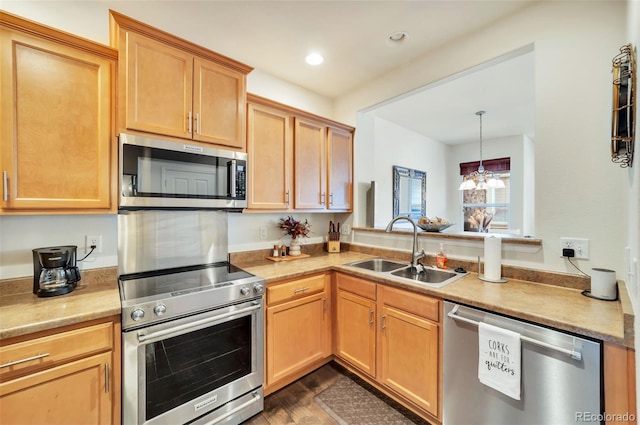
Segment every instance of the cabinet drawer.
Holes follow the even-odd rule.
[[[385,305],[392,306],[402,310],[433,321],[438,322],[439,320],[440,301],[438,299],[423,295],[382,285],[377,288],[382,291],[380,295],[383,300]]]
[[[281,302],[301,297],[321,292],[325,290],[325,280],[327,275],[322,274],[296,280],[272,286],[267,288],[267,304],[272,305]]]
[[[337,284],[337,288],[374,300],[376,299],[376,284],[377,283],[349,275],[337,273],[336,276]]]
[[[4,380],[16,375],[31,372],[99,352],[112,350],[113,344],[113,324],[109,322],[72,330],[0,347],[0,379]]]

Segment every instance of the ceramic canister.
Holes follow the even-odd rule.
[[[601,268],[592,268],[591,279],[591,296],[602,299],[609,300],[614,300],[617,298],[616,275],[615,271]]]

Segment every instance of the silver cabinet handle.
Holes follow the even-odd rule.
[[[328,309],[328,301],[326,297],[323,300],[323,310],[325,313]]]
[[[8,201],[8,173],[7,171],[3,171],[3,199],[5,202]]]
[[[328,204],[333,205],[333,193],[331,193],[330,196],[330,203]]]
[[[187,117],[188,123],[188,133],[192,133],[192,113],[190,110],[188,113],[188,119]]]
[[[109,393],[109,363],[105,363],[105,393]]]
[[[19,360],[13,361],[8,362],[0,365],[0,369],[1,368],[7,367],[39,359],[46,357],[50,355],[50,353],[43,353],[45,354],[40,354],[30,357]]]
[[[303,292],[310,289],[309,287],[302,287],[304,288],[300,288],[294,289],[293,293],[296,294],[300,292]]]
[[[374,322],[374,313],[373,309],[370,309],[369,312],[369,325],[372,326],[373,326]]]
[[[525,341],[539,346],[555,350],[568,355],[572,358],[576,360],[582,360],[582,352],[578,350],[571,350],[560,347],[535,339],[521,335],[520,337],[521,341]],[[446,315],[454,320],[461,321],[478,327],[479,322],[456,314],[460,306],[456,306]]]
[[[386,315],[382,314],[381,315],[381,331],[384,331],[385,327],[386,329],[385,323]]]
[[[195,116],[195,128],[196,134],[200,134],[200,122],[199,113],[196,113]]]
[[[288,206],[289,204],[289,191],[287,190],[285,194],[285,201]]]
[[[321,195],[321,204],[325,204],[326,196],[325,192],[322,192]]]

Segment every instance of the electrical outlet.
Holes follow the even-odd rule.
[[[349,235],[351,231],[351,228],[349,224],[343,224],[341,227],[341,231],[342,235]]]
[[[86,238],[85,251],[87,253],[91,250],[91,246],[96,246],[95,250],[93,251],[96,253],[101,253],[102,251],[102,235],[88,235],[84,237]]]
[[[561,244],[560,251],[562,255],[562,249],[568,248],[574,250],[575,255],[575,259],[589,259],[589,240],[582,238],[578,238],[560,237]]]
[[[265,227],[259,227],[259,239],[262,240],[266,240],[267,238],[267,228]]]

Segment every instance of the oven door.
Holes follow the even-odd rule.
[[[230,420],[236,411],[245,419],[263,410],[262,387],[264,371],[263,360],[263,299],[256,299],[140,329],[123,332],[123,424],[183,424],[206,415],[206,423],[216,423]]]

